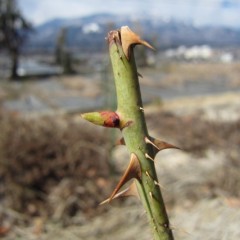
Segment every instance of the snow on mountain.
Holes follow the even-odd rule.
[[[224,27],[204,26],[199,26],[170,19],[160,19],[149,16],[145,16],[138,19],[136,18],[132,19],[128,16],[107,14],[96,14],[88,16],[72,19],[54,19],[36,27],[34,32],[32,33],[26,46],[26,48],[33,49],[43,49],[53,51],[55,46],[57,37],[61,29],[64,28],[67,30],[67,47],[77,49],[81,51],[102,51],[106,47],[105,39],[106,35],[109,30],[119,28],[120,26],[127,25],[134,30],[142,35],[143,38],[151,42],[154,41],[154,47],[163,49],[177,47],[181,45],[189,46],[206,44],[213,47],[240,46],[240,29],[233,29]]]

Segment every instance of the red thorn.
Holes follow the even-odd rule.
[[[132,31],[131,31],[129,27],[125,26],[123,28],[122,26],[120,30],[121,40],[123,51],[125,55],[128,60],[130,59],[130,47],[139,44],[141,44],[153,50],[155,49],[150,45],[150,44],[143,40],[136,34]]]
[[[114,190],[109,199],[109,203],[111,201],[123,185],[130,180],[130,179],[135,178],[139,180],[141,179],[141,168],[137,156],[133,153],[132,152],[130,162],[128,167],[122,177]]]
[[[163,141],[155,139],[151,137],[150,138],[150,139],[146,137],[145,138],[145,142],[151,144],[153,146],[159,151],[166,149],[174,148],[177,149],[181,149],[173,145]]]
[[[115,144],[116,145],[125,145],[125,141],[124,138],[120,138],[122,139],[117,140]]]
[[[111,200],[123,197],[135,196],[135,197],[139,198],[139,195],[137,190],[136,183],[134,182],[132,183],[131,184],[131,185],[122,191],[114,195],[114,196],[110,201],[110,198],[107,199],[101,202],[100,205],[102,205],[111,201]]]

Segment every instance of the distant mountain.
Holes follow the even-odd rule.
[[[158,49],[163,49],[171,47],[176,47],[180,45],[184,45],[188,46],[195,45],[208,44],[214,47],[240,46],[240,29],[234,29],[223,27],[211,27],[213,26],[198,27],[188,24],[171,20],[167,22],[163,20],[149,17],[138,19],[132,19],[127,16],[123,16],[107,14],[96,14],[75,19],[54,19],[36,27],[34,32],[30,36],[25,49],[32,50],[40,50],[53,51],[55,47],[57,37],[61,29],[63,28],[67,29],[67,47],[74,50],[84,52],[98,52],[106,49],[106,44],[105,39],[107,32],[113,29],[119,28],[120,26],[127,25],[132,29],[139,33],[142,37],[150,42]]]

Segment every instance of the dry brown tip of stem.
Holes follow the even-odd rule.
[[[150,44],[143,40],[136,34],[132,31],[131,30],[128,26],[122,26],[120,30],[121,40],[123,51],[125,55],[128,60],[130,59],[130,47],[139,44],[141,44],[153,50],[155,49],[150,45]]]
[[[114,30],[109,32],[107,37],[106,39],[108,42],[109,46],[114,43],[118,42],[120,45],[120,32],[118,30]]]

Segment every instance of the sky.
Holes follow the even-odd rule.
[[[240,28],[240,0],[59,0],[55,1],[51,0],[17,0],[20,8],[26,18],[31,21],[34,25],[38,25],[55,18],[75,18],[96,13],[101,13],[126,14],[136,18],[151,15],[165,20],[174,19],[192,23],[195,25],[221,25]]]

